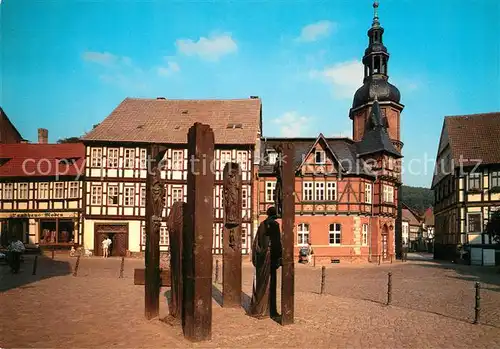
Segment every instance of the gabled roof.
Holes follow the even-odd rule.
[[[37,144],[21,143],[19,144],[0,144],[0,156],[5,162],[0,167],[0,178],[5,177],[37,177],[62,175],[73,176],[77,176],[84,169],[85,153],[85,146],[81,143],[53,144]],[[74,164],[68,164],[64,163],[60,164],[60,160],[64,160],[75,159]]]
[[[361,141],[357,145],[358,156],[363,156],[380,152],[386,153],[398,158],[402,157],[401,153],[397,150],[391,141],[387,132],[387,123],[386,119],[382,117],[378,101],[375,98],[370,114],[369,119],[367,123],[365,132]]]
[[[20,140],[23,140],[23,138],[20,133],[8,117],[6,113],[4,111],[2,107],[0,107],[0,118],[3,118],[9,124],[10,124],[13,130],[17,135]]]
[[[338,165],[340,170],[343,171],[344,169],[342,165],[330,146],[322,133],[320,133],[318,137],[309,150],[303,157],[302,161],[299,166],[296,167],[296,171],[300,170],[300,169],[304,164],[307,159],[314,150],[317,144],[321,141],[325,144],[325,148],[332,156]]]
[[[455,116],[447,116],[444,118],[437,158],[439,159],[442,152],[449,146],[451,155],[451,164],[444,166],[437,162],[433,177],[432,188],[453,169],[462,166],[475,166],[479,162],[484,165],[500,163],[500,121],[500,112],[487,113]],[[444,158],[438,161],[445,161]]]
[[[342,165],[344,175],[362,175],[374,177],[374,175],[365,171],[365,167],[357,156],[356,144],[352,139],[346,138],[340,138],[334,137],[330,138],[324,137],[324,138],[332,152]],[[302,163],[304,157],[312,148],[319,138],[305,137],[300,137],[296,138],[262,138],[260,159],[263,160],[267,159],[267,150],[272,149],[281,142],[290,142],[294,144],[295,148],[295,159],[294,157],[295,167],[298,169]],[[259,169],[259,174],[273,174],[273,165],[269,164],[262,160]]]
[[[421,223],[420,218],[416,212],[405,204],[403,202],[402,205],[402,220],[404,221],[408,221],[410,225],[420,225]]]
[[[435,220],[432,207],[430,207],[425,211],[424,216],[424,222],[426,226],[434,226],[435,222]]]
[[[215,144],[255,144],[261,132],[261,99],[252,97],[247,99],[221,100],[183,100],[127,98],[105,119],[91,131],[83,137],[83,141],[138,142],[165,144],[169,143],[186,144],[188,129],[196,122],[210,125],[214,132]]]

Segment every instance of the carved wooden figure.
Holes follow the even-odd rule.
[[[183,272],[184,276],[183,285],[184,289],[183,298],[183,330],[185,338],[194,341],[210,340],[212,324],[212,263],[213,225],[213,206],[214,174],[209,167],[214,157],[214,134],[210,126],[199,123],[195,123],[188,131],[188,164],[187,187],[187,204],[184,213],[183,252]]]
[[[160,230],[165,197],[165,189],[159,167],[166,148],[156,145],[150,145],[148,150],[149,152],[148,156],[149,160],[146,182],[146,236],[145,271],[145,315],[147,319],[151,319],[159,315],[160,274],[160,263],[159,234]]]
[[[223,174],[223,199],[224,217],[223,240],[223,307],[241,307],[242,274],[241,235],[242,213],[242,183],[240,167],[237,163],[226,163]]]
[[[185,209],[186,203],[182,202],[176,202],[172,205],[168,219],[169,243],[170,251],[171,294],[169,308],[169,313],[174,319],[179,320],[182,318],[183,282],[182,281],[182,250],[183,228],[183,213]]]

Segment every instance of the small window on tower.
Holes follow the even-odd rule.
[[[375,74],[380,73],[380,64],[381,66],[380,58],[381,57],[377,56],[375,57],[374,58],[374,72]]]

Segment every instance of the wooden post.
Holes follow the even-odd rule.
[[[321,285],[320,294],[324,294],[325,282],[326,273],[326,269],[325,266],[322,266],[321,277]]]
[[[159,312],[160,280],[160,267],[159,232],[160,230],[165,197],[165,189],[164,182],[161,178],[161,174],[160,169],[163,156],[162,148],[157,145],[150,145],[148,148],[148,161],[146,181],[146,213],[145,217],[146,239],[145,264],[145,316],[148,320],[158,316]]]
[[[183,240],[183,219],[186,203],[178,201],[173,204],[170,211],[168,219],[169,242],[170,244],[170,267],[171,295],[169,309],[170,315],[177,320],[181,320],[182,316],[183,292],[182,252]]]
[[[184,218],[183,247],[184,298],[183,323],[183,330],[185,338],[194,342],[211,339],[212,319],[212,283],[213,259],[212,255],[213,235],[213,206],[214,174],[211,167],[214,156],[214,134],[210,126],[199,123],[195,123],[189,130],[187,138],[188,142],[187,202]]]
[[[390,271],[388,274],[388,282],[387,287],[388,285],[387,298],[387,305],[390,305],[392,301],[392,274]]]
[[[214,283],[217,284],[219,283],[219,261],[220,260],[216,259],[215,264],[215,278]]]
[[[79,265],[80,261],[80,254],[77,258],[77,259],[75,267],[73,274],[74,277],[78,276],[77,275]]]
[[[124,258],[123,256],[121,260],[120,273],[119,278],[123,278],[124,266]]]
[[[474,324],[479,324],[480,320],[480,284],[481,283],[477,282],[475,284],[475,315]]]
[[[52,247],[52,252],[51,250],[52,254],[52,260],[54,260],[54,256],[55,252],[54,251],[55,247]]]
[[[38,256],[35,256],[34,262],[33,264],[33,268],[32,275],[36,275],[37,266],[37,262]]]
[[[231,307],[229,308],[241,307],[242,277],[241,231],[242,217],[242,178],[240,168],[237,163],[226,163],[223,173],[223,197],[224,217],[223,240],[223,263],[222,267],[223,273],[223,307]]]
[[[282,326],[294,323],[294,238],[295,214],[295,197],[294,193],[295,185],[295,151],[293,143],[284,143],[282,149],[283,152],[281,161],[283,161],[282,179],[283,197],[282,207],[283,257],[282,276],[281,299],[281,310],[282,312],[281,321]]]

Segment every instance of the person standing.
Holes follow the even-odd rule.
[[[112,242],[108,235],[102,242],[103,254],[103,258],[108,258],[109,256],[109,248]]]
[[[20,268],[21,254],[25,251],[25,247],[23,243],[18,239],[12,241],[10,245],[9,244],[8,249],[10,256],[10,263],[11,271],[14,273],[18,273]]]
[[[310,265],[312,265],[312,261],[314,253],[314,250],[313,250],[311,242],[308,242],[308,253],[307,258],[309,266]]]

